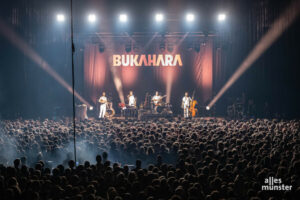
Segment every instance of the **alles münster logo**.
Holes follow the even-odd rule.
[[[281,178],[279,178],[269,177],[264,180],[264,184],[266,185],[262,185],[262,190],[265,191],[291,191],[292,187],[291,185],[287,185],[283,184]]]

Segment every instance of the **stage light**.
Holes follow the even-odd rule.
[[[119,17],[119,21],[123,23],[127,22],[128,20],[128,18],[126,14],[120,14]]]
[[[188,42],[187,45],[187,49],[188,51],[192,51],[194,46],[193,43],[194,42]]]
[[[172,53],[174,49],[174,48],[173,44],[168,44],[167,49],[170,53]]]
[[[186,16],[186,21],[188,22],[192,22],[196,19],[195,18],[194,14],[190,13],[189,12]]]
[[[94,14],[89,14],[88,16],[88,20],[90,23],[94,23],[96,20],[96,15]]]
[[[99,46],[99,52],[102,53],[105,51],[105,45],[101,43]]]
[[[165,49],[165,43],[163,42],[159,45],[159,49],[162,51],[166,50]]]
[[[129,43],[125,45],[125,50],[127,53],[131,52],[132,48],[132,44],[130,43]]]
[[[198,42],[197,42],[194,44],[194,48],[195,52],[198,52],[196,53],[200,52],[201,46],[200,48],[200,43]]]
[[[64,22],[65,20],[65,16],[62,14],[57,14],[56,18],[58,22]]]
[[[218,16],[218,21],[221,22],[226,20],[226,14],[222,13],[221,12]]]
[[[158,22],[162,22],[164,19],[164,15],[160,13],[159,13],[155,15],[155,21]]]
[[[89,110],[93,110],[93,106],[91,106],[90,105]]]
[[[210,110],[210,107],[208,106],[206,106],[206,110]]]

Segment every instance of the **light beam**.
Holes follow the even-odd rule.
[[[56,73],[46,61],[39,55],[37,53],[34,49],[30,46],[19,36],[0,19],[0,33],[6,38],[16,47],[34,62],[42,69],[45,71],[57,81],[72,94],[73,91],[71,86],[63,79],[62,79],[60,75]],[[87,105],[87,107],[91,105],[82,97],[75,91],[74,92],[75,96],[83,103]]]
[[[122,81],[121,80],[120,75],[115,67],[109,67],[110,71],[111,71],[114,83],[115,86],[119,96],[120,101],[123,103],[125,103],[125,97],[124,97]],[[106,45],[104,46],[110,47],[108,46],[114,45],[114,43],[110,38],[108,41],[101,38],[99,34],[97,34],[98,38]],[[108,48],[107,50],[109,53],[109,55],[113,55],[113,49],[116,49],[114,48]]]
[[[209,104],[208,107],[212,107],[225,92],[244,74],[246,70],[248,70],[251,66],[269,47],[281,36],[283,32],[289,28],[289,27],[295,20],[298,16],[300,12],[300,0],[297,0],[290,5],[280,16],[272,25],[268,32],[263,36],[254,48],[249,54],[248,56],[241,64],[235,72],[217,94]]]

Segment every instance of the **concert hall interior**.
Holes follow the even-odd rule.
[[[293,199],[300,194],[299,166],[300,116],[300,0],[252,0],[247,1],[225,0],[55,0],[48,1],[34,0],[20,0],[16,1],[2,0],[0,4],[0,198],[9,199],[162,199],[166,200],[185,199]],[[277,194],[262,191],[265,179],[273,181],[273,177],[292,187],[292,191],[281,191]],[[52,192],[41,191],[49,183]],[[144,183],[140,177],[148,177]],[[83,179],[84,173],[89,179]]]
[[[205,108],[216,95],[253,48],[260,40],[284,10],[272,11],[282,6],[279,2],[269,7],[264,16],[257,9],[259,2],[251,4],[250,10],[247,3],[232,4],[221,1],[217,3],[200,2],[187,4],[175,0],[166,2],[152,1],[133,4],[121,1],[90,1],[85,3],[78,1],[73,3],[74,40],[75,90],[78,94],[75,98],[76,104],[90,104],[89,106],[97,107],[97,100],[103,91],[110,95],[118,113],[117,103],[124,102],[129,91],[134,90],[138,105],[144,103],[146,92],[153,96],[156,90],[162,95],[167,95],[167,102],[172,104],[174,114],[181,114],[180,99],[186,91],[194,95],[205,116],[212,113],[206,113]],[[1,67],[1,104],[2,116],[13,117],[46,117],[50,118],[54,115],[72,115],[72,96],[71,87],[72,83],[70,23],[70,13],[69,2],[51,1],[46,6],[33,0],[16,4],[5,3],[2,7],[1,26],[1,62],[5,67]],[[273,114],[289,117],[298,116],[299,101],[298,88],[298,51],[297,35],[298,19],[273,43],[271,47],[256,60],[251,68],[212,106],[213,115],[222,116],[227,115],[227,107],[234,102],[237,98],[255,102],[257,116],[264,117],[260,111],[268,104]],[[181,63],[176,62],[174,66],[164,59],[156,66],[140,58],[142,54],[147,61],[149,56],[179,55]],[[131,56],[140,56],[135,63],[129,63],[129,66],[114,66],[112,56],[123,55],[125,63],[130,61]],[[162,23],[155,22],[153,16],[156,10],[164,10],[166,16]],[[125,13],[129,16],[127,22],[118,22],[118,13]],[[224,21],[220,21],[219,13],[226,13]],[[28,8],[28,12],[19,11],[22,6]],[[150,7],[153,8],[145,13],[142,8]],[[44,61],[36,61],[36,56],[40,57]],[[41,63],[49,64],[48,70]],[[58,21],[60,14],[64,20]],[[189,15],[192,20],[184,19]],[[49,71],[54,71],[55,75]],[[57,79],[62,79],[65,83]]]

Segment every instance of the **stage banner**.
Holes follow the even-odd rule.
[[[101,44],[86,43],[84,50],[84,87],[85,97],[95,104],[102,91],[104,91],[113,97],[115,103],[126,101],[125,97],[131,89],[134,93],[138,100],[138,104],[143,102],[146,93],[153,95],[155,91],[159,91],[161,95],[167,95],[166,101],[170,103],[174,106],[180,106],[182,97],[187,90],[191,95],[195,89],[195,96],[200,104],[203,105],[212,97],[213,73],[213,39],[209,37],[205,37],[204,39],[192,46],[183,41],[179,44],[175,42],[171,46],[165,43],[154,41],[148,41],[146,37],[134,42],[128,40],[111,38],[103,39]]]

